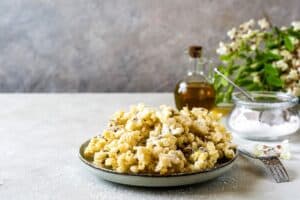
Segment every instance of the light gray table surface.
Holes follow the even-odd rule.
[[[91,137],[100,133],[105,126],[110,116],[118,109],[127,109],[130,105],[142,102],[148,105],[155,106],[162,104],[173,105],[173,95],[164,93],[149,93],[145,94],[136,93],[132,94],[0,94],[0,103],[0,200],[61,199],[70,199],[74,200],[85,199],[121,199],[125,200],[138,199],[223,199],[300,199],[300,138],[299,133],[290,138],[293,159],[284,162],[291,178],[291,182],[276,184],[261,167],[241,157],[231,171],[216,179],[205,183],[182,187],[168,188],[150,188],[132,187],[115,184],[102,180],[86,169],[77,156],[80,144]]]

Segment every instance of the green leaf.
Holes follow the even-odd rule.
[[[278,70],[271,65],[267,64],[265,67],[265,76],[267,83],[271,86],[277,87],[281,87],[283,86],[283,82],[280,78]]]
[[[263,89],[263,87],[257,83],[252,83],[248,85],[247,85],[246,89],[250,91],[259,91]]]
[[[255,72],[259,71],[264,68],[264,62],[261,61],[259,62],[254,63],[248,67],[246,71],[249,72]]]
[[[266,79],[269,85],[270,84],[272,86],[279,87],[281,88],[283,86],[283,82],[279,77],[273,76],[267,76]]]
[[[216,104],[223,102],[224,102],[224,96],[222,92],[218,92],[216,98],[215,102],[216,100]]]
[[[266,76],[278,76],[279,73],[277,69],[275,68],[270,64],[266,64],[265,67],[265,72]]]
[[[253,83],[253,81],[251,77],[243,79],[239,79],[234,82],[237,84],[238,84],[238,85],[243,87],[248,85],[252,83]]]
[[[230,85],[227,89],[227,91],[224,95],[224,99],[226,102],[230,102],[232,98],[232,93],[234,89],[234,87]]]
[[[220,77],[221,76],[215,75],[214,78],[214,84],[213,82],[215,90],[219,90],[220,87],[221,89],[222,84],[221,86]]]
[[[239,69],[241,66],[238,65],[234,65],[229,68],[228,69],[228,73],[231,75],[233,75],[235,71]]]
[[[282,56],[275,54],[270,51],[266,51],[268,52],[265,52],[261,54],[261,58],[262,62],[270,62],[277,61],[283,58],[282,57]]]
[[[295,47],[294,46],[291,40],[288,35],[285,35],[284,38],[284,44],[286,49],[291,52],[292,51],[293,51]]]
[[[225,87],[228,86],[228,83],[223,77],[220,81],[221,85]]]
[[[220,60],[224,61],[224,64],[219,68],[221,72],[233,80],[236,84],[249,90],[255,90],[259,91],[268,90],[278,90],[283,89],[284,83],[280,78],[280,71],[271,64],[284,58],[275,51],[276,50],[286,49],[293,52],[296,47],[293,43],[293,39],[292,37],[300,39],[300,31],[296,31],[292,27],[285,30],[281,30],[277,27],[274,26],[271,31],[264,32],[260,41],[256,44],[259,48],[253,51],[250,47],[252,43],[250,43],[248,39],[237,41],[239,46],[236,50],[226,55],[220,56]],[[230,101],[233,90],[227,82],[219,76],[215,75],[214,84],[217,93],[216,98],[216,102],[221,102]],[[254,82],[253,73],[259,78],[259,81]]]
[[[220,58],[221,61],[227,61],[231,59],[232,58],[232,54],[228,54],[224,55],[221,55]]]
[[[297,38],[298,39],[300,39],[300,30],[297,30],[297,31],[292,28],[289,28],[287,31],[287,33],[291,36],[293,36]]]
[[[275,26],[274,28],[273,26],[273,30],[272,30],[274,34],[280,35],[281,32],[279,28]]]
[[[269,49],[273,49],[278,47],[279,45],[280,47],[280,40],[279,38],[275,38],[271,36],[267,37],[267,38],[265,43],[267,48],[268,47]]]
[[[280,46],[278,41],[270,41],[266,43],[266,45],[269,49],[273,49],[278,47],[279,46]]]

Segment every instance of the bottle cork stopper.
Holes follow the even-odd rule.
[[[190,56],[193,58],[200,58],[202,54],[202,46],[190,46],[188,51]]]

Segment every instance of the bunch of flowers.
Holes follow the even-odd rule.
[[[231,29],[227,34],[230,40],[227,42],[220,42],[217,52],[220,56],[222,63],[219,70],[232,79],[235,83],[249,91],[284,91],[300,97],[300,22],[292,22],[290,27],[277,27],[273,26],[265,19],[258,20],[256,23],[252,18],[251,20],[242,24],[238,27]],[[224,102],[230,102],[232,93],[234,88],[219,76],[215,74],[214,81],[214,86],[217,92],[217,103]]]

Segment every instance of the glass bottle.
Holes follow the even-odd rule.
[[[176,106],[179,110],[186,106],[190,109],[194,107],[203,107],[210,110],[214,107],[215,97],[215,91],[213,85],[209,83],[209,79],[205,77],[204,72],[204,67],[209,64],[202,57],[202,46],[191,46],[188,50],[188,54],[190,58],[189,69],[187,75],[181,80],[177,83],[174,92]]]

